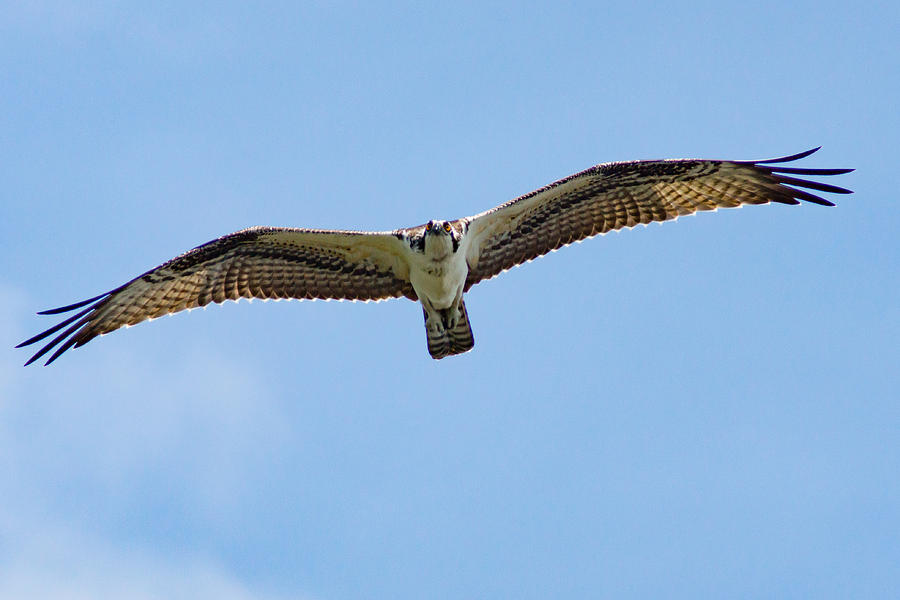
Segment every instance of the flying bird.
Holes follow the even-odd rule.
[[[771,203],[799,204],[801,200],[827,206],[833,203],[805,189],[846,195],[851,190],[798,177],[840,175],[854,169],[815,169],[780,166],[807,157],[819,147],[789,157],[751,161],[676,159],[605,163],[589,168],[482,213],[452,221],[431,220],[423,225],[381,232],[255,227],[229,234],[199,246],[106,293],[66,306],[37,313],[45,316],[79,311],[16,347],[31,345],[63,330],[26,362],[26,366],[56,348],[45,364],[50,364],[69,348],[82,346],[98,336],[151,319],[197,307],[239,299],[338,299],[372,301],[403,297],[422,303],[428,351],[435,360],[469,351],[475,343],[463,296],[473,285],[568,244],[610,231],[719,208]]]

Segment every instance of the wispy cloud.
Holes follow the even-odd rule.
[[[26,293],[10,285],[0,282],[0,338],[5,346],[0,354],[5,359],[0,361],[0,407],[2,407],[4,398],[10,398],[12,393],[13,379],[19,365],[14,360],[15,354],[13,346],[21,340],[22,330],[19,324],[19,320],[26,311]]]
[[[226,21],[220,11],[207,11],[190,5],[176,6],[170,11],[147,10],[144,5],[100,0],[73,3],[56,0],[8,1],[0,12],[0,31],[8,30],[40,37],[51,37],[58,43],[100,34],[107,39],[123,41],[174,63],[193,63],[202,57],[233,49],[240,24]]]
[[[153,549],[143,528],[138,545],[132,534],[114,524],[148,512],[143,494],[173,495],[184,512],[181,518],[215,528],[224,527],[240,512],[258,467],[291,440],[278,401],[268,401],[266,379],[250,365],[227,357],[200,341],[187,351],[187,361],[160,356],[156,362],[143,362],[127,352],[96,353],[88,369],[64,365],[55,370],[21,368],[21,354],[10,347],[24,335],[27,294],[7,284],[0,285],[0,338],[8,342],[0,366],[0,498],[0,598],[118,598],[123,600],[158,598],[274,599],[281,597],[240,579],[213,555],[190,549],[175,557]],[[109,527],[98,531],[97,523],[109,521]],[[72,402],[73,390],[78,390],[78,402]]]
[[[110,504],[139,502],[140,491],[165,481],[166,488],[179,495],[186,510],[206,522],[227,521],[250,491],[246,483],[257,475],[260,463],[278,455],[291,439],[280,401],[272,399],[262,374],[236,359],[228,358],[200,341],[183,360],[162,356],[155,362],[142,362],[129,352],[96,353],[87,369],[64,365],[27,370],[19,362],[3,369],[13,373],[4,387],[8,393],[0,405],[0,452],[8,466],[6,482],[0,481],[0,491],[12,492],[6,497],[30,497],[64,506],[65,502],[57,497],[59,489],[69,487],[92,498],[105,497]],[[20,486],[10,491],[8,485]]]
[[[4,539],[0,564],[0,597],[9,598],[86,600],[100,598],[116,598],[120,600],[172,599],[187,598],[193,599],[214,598],[218,600],[279,600],[283,595],[260,589],[236,577],[215,561],[194,557],[160,557],[105,541],[59,523],[22,521],[19,515],[1,514],[0,519],[0,534]]]
[[[0,18],[0,27],[16,28],[20,30],[37,31],[55,35],[66,34],[87,33],[105,27],[109,22],[111,13],[118,3],[109,1],[80,2],[76,3],[54,0],[15,0],[4,4],[4,9]]]

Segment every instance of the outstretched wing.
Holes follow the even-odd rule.
[[[743,205],[768,203],[797,204],[802,200],[829,206],[834,203],[799,188],[842,194],[852,192],[844,188],[789,176],[794,175],[816,176],[844,174],[854,169],[813,169],[773,166],[803,158],[815,152],[817,148],[791,156],[761,161],[732,161],[684,159],[623,162],[601,164],[561,180],[488,211],[462,220],[469,226],[470,243],[467,256],[470,268],[465,290],[480,281],[491,278],[506,270],[571,243],[612,230],[658,221],[665,221],[696,212]]]
[[[46,363],[50,363],[72,346],[80,347],[99,335],[178,311],[241,298],[280,299],[343,299],[369,301],[405,296],[413,300],[417,299],[409,280],[408,266],[400,259],[403,241],[393,232],[378,233],[255,227],[230,234],[197,247],[109,292],[75,304],[38,313],[52,315],[83,309],[62,322],[17,346],[22,347],[39,341],[63,329],[61,333],[44,346],[26,364],[30,364],[59,344]]]

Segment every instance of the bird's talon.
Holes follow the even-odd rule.
[[[430,333],[435,334],[441,334],[444,332],[444,328],[443,324],[439,318],[429,318],[426,324],[426,327]]]

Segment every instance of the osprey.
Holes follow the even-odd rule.
[[[74,304],[37,313],[48,316],[83,309],[16,347],[30,345],[63,330],[26,362],[27,366],[58,346],[45,364],[50,364],[69,348],[82,346],[99,335],[182,310],[238,299],[341,299],[371,301],[402,297],[422,303],[429,354],[436,359],[469,351],[475,344],[463,296],[473,285],[568,244],[606,232],[723,207],[768,203],[797,204],[802,200],[832,207],[833,203],[798,187],[843,195],[851,190],[790,175],[819,176],[845,174],[853,169],[814,169],[779,166],[811,155],[817,149],[770,160],[744,161],[682,159],[602,163],[477,215],[452,221],[432,220],[423,225],[386,232],[372,232],[256,227],[229,234],[197,247],[108,292]]]

